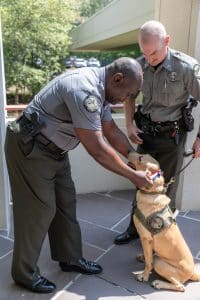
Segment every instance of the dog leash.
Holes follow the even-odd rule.
[[[175,182],[176,177],[190,165],[194,158],[193,156],[187,163],[186,165],[182,167],[179,171],[177,171],[173,177],[172,176],[168,183],[165,184],[165,188],[166,192],[169,186],[170,185]],[[185,157],[187,157],[193,154],[194,154],[194,150],[190,149],[190,150],[185,151],[183,155]]]

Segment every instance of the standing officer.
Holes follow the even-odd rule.
[[[62,271],[66,272],[75,271],[87,274],[96,274],[102,271],[101,266],[94,262],[85,260],[82,256],[81,234],[79,225],[76,218],[76,194],[71,175],[68,151],[77,146],[80,141],[93,158],[107,169],[127,178],[138,187],[151,185],[153,181],[143,172],[136,172],[126,165],[115,151],[119,151],[125,158],[133,149],[127,138],[116,125],[112,118],[109,103],[114,104],[125,101],[136,96],[141,87],[142,77],[142,71],[140,65],[132,58],[122,58],[105,67],[99,68],[84,68],[67,72],[57,77],[39,92],[29,104],[20,118],[9,125],[7,131],[5,149],[13,201],[14,225],[14,247],[12,267],[12,276],[15,282],[34,292],[47,293],[54,291],[56,287],[54,283],[41,276],[37,263],[43,242],[47,233],[49,237],[52,259],[59,262]],[[111,146],[106,143],[104,137],[108,140]]]
[[[143,98],[143,102],[138,112],[134,116],[135,110],[135,101],[130,99],[125,102],[125,108],[127,132],[129,137],[133,143],[138,144],[138,152],[150,154],[159,161],[161,168],[164,172],[165,182],[167,183],[182,166],[184,149],[186,138],[186,132],[191,130],[191,116],[189,112],[192,109],[183,108],[189,105],[187,101],[191,96],[200,101],[200,66],[195,59],[181,52],[170,49],[169,44],[170,38],[162,24],[156,21],[147,21],[141,28],[139,32],[139,43],[141,51],[144,54],[138,60],[142,67],[144,79],[142,87]],[[116,244],[124,244],[139,237],[133,222],[133,218],[135,203],[135,195],[134,197],[130,223],[126,231],[116,236],[115,241]],[[167,194],[171,199],[171,208],[175,208],[175,202],[178,183],[178,177],[176,180],[167,190]],[[200,157],[200,130],[193,145],[194,157]],[[137,124],[133,124],[133,119]]]

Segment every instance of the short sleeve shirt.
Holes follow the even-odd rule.
[[[44,135],[62,149],[67,151],[73,149],[79,142],[75,133],[74,128],[80,128],[97,131],[102,131],[102,121],[111,121],[112,119],[110,107],[109,103],[105,100],[105,68],[83,68],[66,72],[57,77],[44,87],[34,98],[27,107],[25,111],[26,116],[29,117],[29,114],[35,111],[38,112],[41,120],[45,125],[41,131]]]
[[[143,56],[138,59],[143,69],[144,79],[142,88],[143,98],[143,113],[151,117],[152,120],[156,122],[173,121],[180,119],[182,115],[181,112],[181,108],[186,105],[187,101],[190,96],[194,97],[196,100],[200,100],[200,70],[198,62],[193,58],[181,52],[172,49],[168,49],[168,53],[166,58],[162,64],[156,69],[148,64]]]

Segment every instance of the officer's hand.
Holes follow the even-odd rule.
[[[193,157],[198,158],[200,158],[200,138],[197,137],[194,143],[192,148],[194,152]]]
[[[132,181],[139,189],[142,188],[150,188],[153,184],[153,182],[149,175],[144,171],[135,171],[135,175],[133,180]]]
[[[140,133],[142,133],[142,131],[137,127],[133,125],[131,125],[127,127],[127,131],[129,139],[134,143],[137,144],[142,144],[143,142],[143,140],[137,135]]]

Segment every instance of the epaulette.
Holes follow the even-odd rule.
[[[172,50],[172,55],[179,60],[188,65],[193,66],[197,64],[198,64],[197,60],[196,60],[192,57],[180,51]]]

